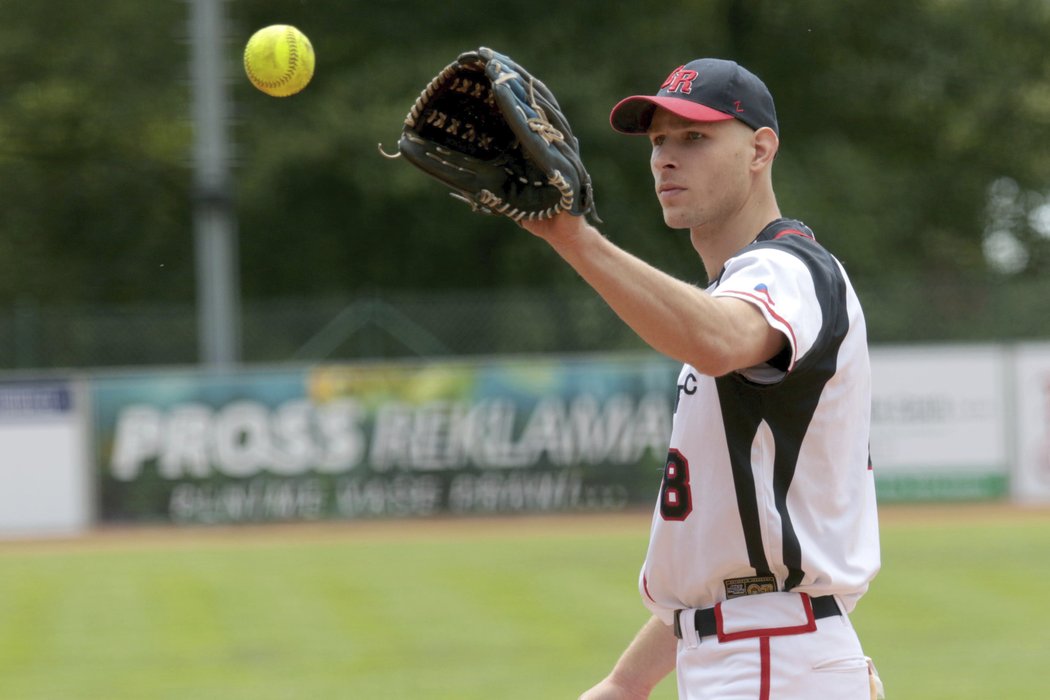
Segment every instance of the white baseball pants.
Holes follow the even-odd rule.
[[[845,613],[815,620],[801,593],[770,593],[727,600],[718,607],[718,634],[697,638],[693,610],[680,613],[681,638],[677,654],[677,677],[680,700],[871,700],[868,665],[855,631]]]

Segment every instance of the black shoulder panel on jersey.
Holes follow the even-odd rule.
[[[830,358],[832,375],[838,347],[849,327],[846,306],[846,281],[837,260],[816,240],[812,231],[800,221],[789,219],[777,219],[761,232],[753,246],[759,248],[771,248],[790,253],[805,264],[810,273],[824,322],[812,348],[797,364],[794,373],[803,372]]]
[[[769,564],[763,551],[754,478],[751,466],[751,446],[760,424],[765,421],[771,429],[776,445],[773,480],[774,501],[782,520],[783,555],[789,571],[784,590],[795,588],[803,579],[801,548],[787,508],[787,493],[794,476],[802,444],[824,388],[836,371],[839,348],[849,328],[847,312],[847,283],[835,258],[817,242],[811,230],[799,221],[782,218],[768,225],[753,245],[788,252],[803,262],[811,275],[824,322],[813,346],[782,381],[774,385],[756,385],[735,372],[716,379],[733,470],[734,484],[750,561],[757,575],[770,575]]]

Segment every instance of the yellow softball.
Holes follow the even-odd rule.
[[[310,81],[314,73],[315,59],[313,48],[308,38],[293,25],[272,25],[262,28],[253,34],[246,45],[244,56],[244,69],[251,83],[264,93],[277,97],[284,97],[299,93]]]

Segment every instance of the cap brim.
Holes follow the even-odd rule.
[[[712,122],[733,119],[732,115],[686,99],[662,96],[639,96],[627,97],[615,105],[610,114],[610,125],[617,131],[628,134],[640,134],[648,131],[654,112],[658,107],[663,108],[684,119],[699,122]]]

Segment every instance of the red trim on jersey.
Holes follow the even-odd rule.
[[[722,603],[716,604],[714,608],[717,636],[720,642],[725,642],[758,637],[788,636],[816,631],[817,627],[809,595],[802,595],[801,598],[807,622],[802,625],[774,628],[762,628],[729,633],[724,632],[722,611],[721,609]]]
[[[777,314],[763,298],[757,295],[747,292],[731,290],[717,292],[719,295],[747,297],[756,301],[766,308],[770,315],[786,327],[791,340],[791,345],[793,350],[792,357],[792,363],[788,371],[794,368],[794,356],[797,349],[797,340],[792,327],[784,318]]]
[[[806,233],[802,231],[795,229],[786,229],[774,235],[773,240],[775,240],[788,235],[797,235],[805,238],[811,240],[815,240],[813,236]]]
[[[759,700],[769,700],[771,689],[771,662],[770,641],[769,637],[762,637],[760,640],[760,657],[761,661],[760,682],[760,689]]]
[[[643,578],[642,582],[644,591],[647,597],[654,603],[657,603],[653,597],[649,591],[648,586],[647,577],[643,572]]]

